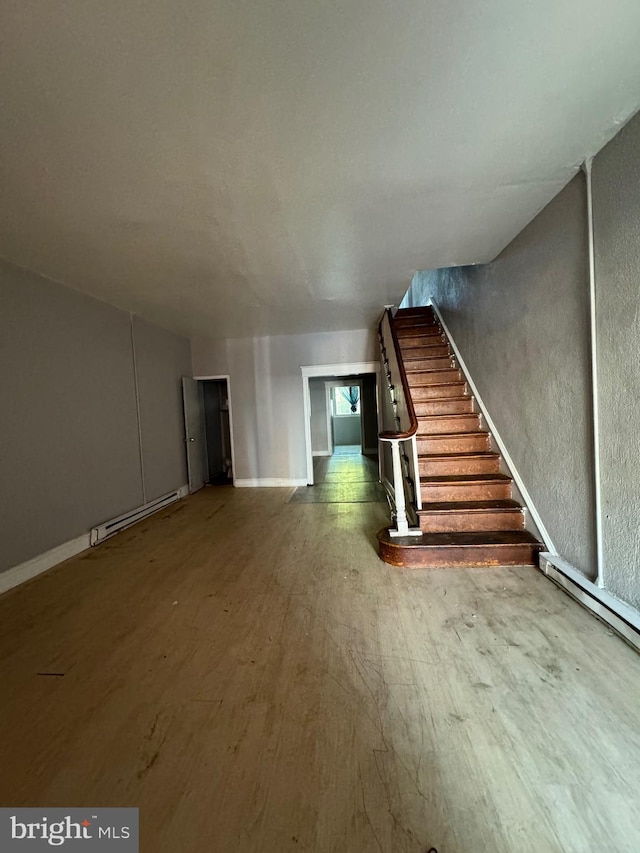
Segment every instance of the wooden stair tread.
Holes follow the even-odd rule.
[[[469,394],[460,396],[442,397],[431,397],[427,400],[419,401],[413,401],[419,403],[423,402],[434,403],[453,403],[465,401],[465,402],[471,399],[473,397]]]
[[[404,355],[403,359],[405,363],[410,362],[423,360],[424,358],[441,357],[443,356],[434,356],[433,352],[437,350],[444,351],[444,355],[451,355],[451,349],[447,344],[441,343],[425,348],[423,347],[416,347],[417,352]],[[427,355],[423,354],[426,349]]]
[[[454,380],[444,384],[432,383],[428,385],[415,385],[411,386],[414,404],[435,399],[440,400],[444,400],[450,396],[457,397],[461,394],[469,398],[472,396],[467,390],[466,382],[463,380]]]
[[[437,336],[432,336],[417,344],[411,343],[407,343],[407,339],[399,338],[400,349],[404,355],[413,351],[419,351],[431,349],[437,347],[446,346],[446,340],[442,334]]]
[[[459,459],[462,461],[478,458],[500,458],[500,454],[494,451],[461,451],[463,452],[418,454],[418,460],[423,461],[448,460]]]
[[[480,428],[476,430],[469,430],[465,432],[455,433],[441,433],[417,435],[418,440],[423,439],[445,441],[448,439],[462,439],[466,437],[476,437],[481,434],[488,435],[488,430]]]
[[[397,324],[396,333],[400,332],[404,334],[408,337],[418,337],[422,334],[430,335],[433,334],[442,334],[441,328],[438,323],[430,322],[425,323],[405,324]]]
[[[415,328],[420,328],[426,326],[435,326],[439,327],[437,320],[433,317],[426,315],[402,316],[398,318],[396,314],[395,323],[396,326]]]
[[[522,510],[522,506],[517,501],[510,499],[498,499],[500,500],[477,501],[459,501],[423,502],[422,507],[418,512],[424,514],[433,512],[444,513],[452,512],[457,513],[462,511],[467,512],[500,511]]]
[[[467,381],[463,380],[456,379],[451,381],[442,383],[434,383],[428,387],[432,389],[439,389],[448,388],[452,386],[466,386],[466,382]],[[438,397],[431,398],[428,399],[446,399],[448,398]],[[462,396],[471,396],[469,393]]]
[[[440,368],[423,369],[419,370],[411,371],[407,373],[407,377],[410,387],[415,380],[423,375],[428,378],[430,376],[438,374],[448,374],[451,378],[452,383],[461,381],[460,376],[460,369],[456,367],[442,367]],[[444,382],[433,383],[440,385],[447,384],[446,378]]]
[[[476,568],[491,566],[537,565],[538,553],[545,547],[527,530],[513,530],[458,532],[422,532],[419,536],[391,537],[387,528],[377,534],[380,556],[385,562],[399,567],[421,569],[443,569],[459,567]]]
[[[435,484],[458,483],[473,483],[496,482],[502,482],[511,481],[511,477],[505,474],[498,472],[499,473],[480,474],[443,475],[428,477],[423,476],[420,481],[422,485]]]
[[[475,416],[479,416],[479,412],[467,412],[459,413],[453,412],[455,413],[440,413],[420,415],[416,416],[418,421],[435,421],[435,422],[453,419],[461,420],[467,418]]]
[[[441,548],[488,545],[495,547],[506,547],[516,544],[524,544],[545,547],[527,530],[507,530],[502,531],[451,532],[437,533],[423,533],[419,536],[393,537],[393,542],[405,547],[409,546],[422,547],[427,546],[431,548]]]
[[[447,368],[449,367],[434,367],[432,368],[418,368],[418,369],[409,371],[408,374],[410,373],[411,377],[415,376],[419,374],[429,374],[440,373],[446,370],[458,371],[460,369],[456,367]],[[447,384],[445,383],[437,383],[440,384]],[[443,358],[447,358],[446,356]]]

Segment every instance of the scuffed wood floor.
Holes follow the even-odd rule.
[[[385,522],[383,504],[293,504],[288,490],[240,490],[211,488],[0,598],[2,748],[0,805],[140,806],[143,853],[278,853],[297,850],[325,853],[424,853],[432,844],[441,853],[554,853],[640,850],[640,658],[534,569],[402,571],[378,561],[374,534]]]

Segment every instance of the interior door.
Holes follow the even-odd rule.
[[[189,488],[191,493],[200,489],[205,483],[207,467],[206,458],[206,441],[204,419],[204,407],[202,393],[197,381],[189,377],[183,377],[182,382],[185,425],[185,437]]]

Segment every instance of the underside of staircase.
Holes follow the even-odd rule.
[[[378,533],[380,558],[391,565],[416,568],[536,565],[538,553],[544,546],[525,528],[525,510],[512,496],[513,483],[502,462],[500,454],[492,448],[492,440],[432,307],[398,310],[392,322],[418,425],[417,442],[422,508],[416,511],[421,535],[392,536],[386,527]]]

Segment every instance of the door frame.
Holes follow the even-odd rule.
[[[330,379],[325,382],[326,391],[328,400],[327,417],[330,427],[330,433],[331,437],[330,441],[331,453],[335,452],[335,444],[333,440],[334,419],[333,410],[331,406],[332,397],[336,396],[333,393],[335,388],[344,386],[344,380],[338,379]],[[359,416],[360,436],[360,442],[361,452],[364,452],[364,421],[362,407],[362,379],[359,377],[350,384],[359,386],[360,396],[360,412]]]
[[[315,377],[323,377],[330,381],[342,377],[363,374],[376,374],[376,381],[378,392],[376,396],[376,408],[378,421],[380,425],[380,404],[381,396],[380,373],[380,362],[357,362],[359,363],[329,364],[306,366],[301,367],[302,376],[305,437],[307,468],[307,485],[314,485],[312,444],[311,435],[311,412],[309,379]]]
[[[232,467],[232,484],[235,488],[236,482],[236,462],[234,440],[234,434],[232,408],[231,384],[229,374],[218,374],[214,375],[200,375],[192,377],[197,381],[220,380],[226,380],[227,388],[229,422],[230,440],[230,447]]]

